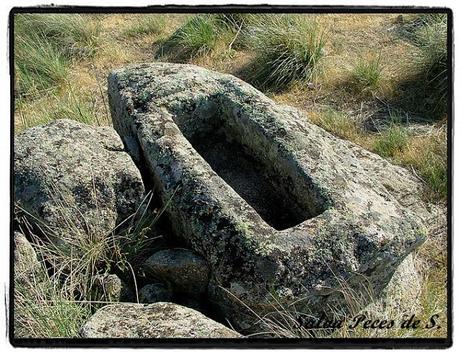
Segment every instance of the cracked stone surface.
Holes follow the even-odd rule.
[[[93,127],[71,120],[64,119],[52,122],[46,125],[30,128],[15,137],[14,164],[14,191],[15,201],[28,212],[45,222],[58,242],[63,237],[70,238],[77,236],[107,236],[121,220],[134,213],[144,194],[144,187],[140,173],[128,153],[124,151],[123,142],[112,127]]]
[[[421,199],[422,185],[411,173],[352,143],[335,137],[309,121],[307,117],[295,109],[278,105],[248,84],[233,76],[214,72],[191,65],[156,63],[135,65],[112,72],[108,79],[109,98],[114,125],[134,160],[146,167],[167,208],[167,213],[176,234],[191,249],[206,259],[211,271],[207,297],[222,314],[241,330],[250,329],[256,318],[246,306],[260,314],[272,311],[274,301],[293,305],[299,312],[316,313],[332,307],[347,310],[347,303],[342,289],[345,285],[361,296],[371,293],[368,301],[381,295],[401,262],[425,240],[427,232],[425,223],[432,215]],[[229,162],[219,163],[221,154]]]

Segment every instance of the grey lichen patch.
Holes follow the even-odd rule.
[[[363,282],[370,283],[373,294],[380,295],[403,259],[425,240],[423,224],[431,215],[419,196],[423,186],[412,174],[349,142],[336,138],[310,122],[294,109],[277,105],[257,90],[237,78],[190,65],[157,63],[132,66],[113,72],[109,77],[109,93],[114,125],[135,157],[141,154],[164,203],[170,204],[167,211],[175,231],[185,244],[206,259],[211,271],[207,297],[240,329],[249,328],[256,318],[244,305],[261,314],[273,309],[273,297],[283,297],[287,304],[301,299],[306,311],[322,311],[329,301],[346,309],[347,302],[343,295],[330,296],[340,284],[348,283],[359,293],[367,289]],[[141,110],[128,104],[136,96],[144,102]]]

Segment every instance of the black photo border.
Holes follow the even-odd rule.
[[[452,345],[452,181],[453,174],[452,165],[453,139],[453,72],[452,51],[453,13],[451,9],[438,7],[382,6],[325,6],[241,5],[161,5],[141,7],[66,6],[15,7],[10,10],[8,31],[9,39],[10,108],[10,271],[8,311],[9,315],[8,338],[13,347],[115,347],[166,348],[284,348],[288,349],[297,348],[322,349],[329,348],[357,349],[370,348],[413,348],[430,349],[447,348]],[[224,13],[344,13],[365,14],[402,13],[445,13],[448,17],[448,30],[447,34],[448,52],[448,108],[447,137],[448,151],[447,155],[448,167],[447,230],[448,267],[447,276],[447,338],[337,338],[291,339],[274,338],[222,339],[170,338],[150,339],[137,338],[103,339],[71,338],[14,338],[14,313],[13,304],[14,290],[13,269],[14,255],[13,246],[14,182],[14,111],[15,107],[14,94],[14,15],[22,13],[83,13],[106,14],[151,13]]]

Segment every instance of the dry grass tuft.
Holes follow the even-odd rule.
[[[54,201],[60,211],[63,223],[59,229],[49,227],[38,217],[16,204],[15,209],[15,223],[19,230],[29,238],[40,260],[41,270],[26,280],[15,280],[15,337],[75,337],[84,320],[96,309],[112,299],[98,293],[98,277],[114,272],[120,275],[123,280],[133,281],[136,289],[137,276],[142,260],[154,247],[158,237],[153,228],[165,209],[155,211],[149,209],[153,196],[150,192],[139,206],[136,212],[124,220],[114,229],[108,233],[99,233],[92,230],[82,228],[69,214],[74,213],[57,191]],[[133,294],[137,297],[137,291]]]

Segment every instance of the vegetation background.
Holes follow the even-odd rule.
[[[111,123],[106,91],[106,77],[111,70],[131,63],[159,61],[190,63],[237,76],[252,84],[274,100],[303,110],[311,121],[337,136],[354,142],[412,171],[426,186],[425,200],[445,207],[448,195],[447,146],[448,81],[447,14],[418,14],[197,14],[17,14],[14,19],[15,133],[60,118],[68,118],[94,125],[106,125]],[[59,291],[41,288],[40,297],[52,295],[53,299],[43,299],[40,304],[30,304],[32,298],[24,296],[20,326],[28,334],[39,336],[75,336],[79,321],[89,314],[87,306],[69,300]],[[423,278],[422,301],[424,315],[442,313],[443,329],[424,332],[428,336],[445,336],[447,263],[446,228],[436,236],[432,236],[415,254]],[[41,316],[49,325],[34,333]],[[42,246],[36,246],[39,251],[50,252]],[[56,287],[52,281],[48,286]]]

